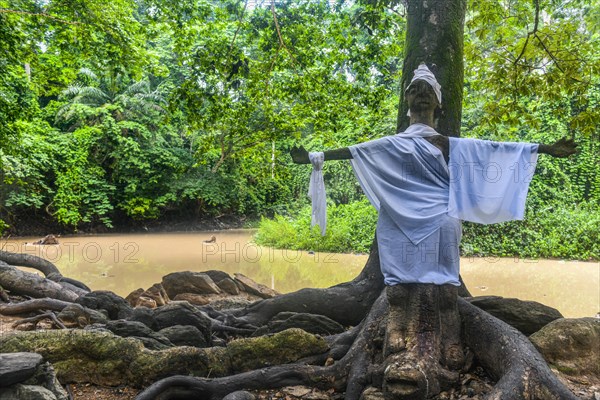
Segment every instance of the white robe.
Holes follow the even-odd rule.
[[[426,283],[459,285],[459,247],[461,236],[461,219],[482,223],[492,223],[522,218],[528,186],[537,155],[537,145],[522,143],[501,143],[469,139],[450,139],[450,163],[447,165],[440,150],[423,138],[439,133],[424,124],[413,124],[403,133],[350,147],[354,171],[366,195],[379,212],[377,231],[381,268],[386,285],[405,283]],[[515,174],[520,178],[511,177],[507,172],[512,167],[520,170],[524,167],[528,172]],[[468,179],[464,177],[465,170],[470,173]]]

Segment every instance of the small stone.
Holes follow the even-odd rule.
[[[304,396],[309,393],[310,393],[312,389],[304,386],[293,386],[291,387],[287,387],[282,390],[283,392],[293,396],[300,397]]]
[[[246,391],[237,391],[229,394],[224,397],[223,400],[255,400],[256,398],[254,395]]]
[[[278,296],[279,294],[278,292],[264,285],[255,282],[251,279],[240,273],[235,273],[234,275],[236,282],[241,283],[247,293],[253,294],[262,298],[266,299]]]

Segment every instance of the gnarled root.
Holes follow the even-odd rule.
[[[347,353],[339,361],[327,366],[318,366],[294,364],[284,365],[248,372],[226,377],[213,379],[194,378],[185,376],[174,376],[158,381],[139,394],[136,400],[192,398],[197,397],[205,399],[220,399],[228,394],[242,389],[246,390],[275,388],[292,385],[305,385],[323,389],[333,389],[346,392],[345,399],[350,400],[358,400],[364,388],[372,379],[369,366],[373,363],[373,356],[377,348],[375,337],[387,309],[387,302],[384,296],[380,296],[373,306],[367,318],[360,324],[359,333]],[[337,349],[342,348],[347,339],[354,336],[355,332],[348,334],[340,334]]]
[[[459,299],[458,304],[463,324],[463,338],[481,364],[497,381],[492,392],[488,394],[487,398],[497,400],[526,400],[533,399],[556,400],[573,400],[578,398],[564,386],[552,372],[545,361],[529,340],[520,332],[503,322],[469,303],[465,300]]]
[[[379,258],[376,238],[370,250],[370,256],[360,275],[350,282],[338,285],[325,289],[304,289],[291,293],[260,301],[245,308],[236,310],[226,314],[233,316],[241,323],[257,326],[262,326],[278,313],[286,311],[324,315],[343,325],[358,325],[370,310],[374,302],[380,294],[384,286],[379,264]]]
[[[457,383],[459,378],[459,371],[464,365],[465,357],[460,338],[460,321],[456,303],[458,288],[450,285],[416,284],[403,284],[386,288],[390,309],[388,317],[384,350],[385,364],[383,391],[385,397],[391,399],[423,399],[430,398]]]

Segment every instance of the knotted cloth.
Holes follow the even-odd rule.
[[[316,225],[319,225],[322,237],[324,236],[326,231],[326,222],[327,218],[326,209],[326,197],[324,181],[322,171],[324,160],[324,152],[311,152],[309,155],[309,159],[313,167],[310,179],[308,195],[311,199],[312,204],[311,223],[311,228]]]

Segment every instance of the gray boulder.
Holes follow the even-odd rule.
[[[343,332],[345,330],[343,326],[337,322],[325,316],[306,313],[281,312],[274,317],[264,326],[256,330],[253,336],[259,336],[271,333],[275,333],[292,328],[299,328],[309,333],[323,335],[331,335]]]
[[[186,325],[177,325],[168,327],[161,330],[157,333],[169,339],[170,342],[177,346],[190,346],[203,348],[208,347],[204,334],[199,329],[194,326]]]
[[[227,395],[222,399],[225,400],[254,400],[257,398],[252,393],[245,391],[236,391]]]
[[[58,381],[52,365],[47,362],[43,362],[43,357],[36,353],[18,352],[20,353],[6,353],[0,354],[0,399],[13,400],[19,399],[20,400],[67,400],[69,397]]]
[[[146,307],[135,307],[132,314],[128,319],[132,321],[137,321],[142,323],[147,326],[151,329],[155,331],[159,329],[158,324],[155,319],[154,314],[154,310],[150,308]]]
[[[91,309],[105,312],[108,318],[112,320],[119,319],[124,319],[130,317],[133,313],[133,309],[126,300],[110,291],[94,291],[79,297],[75,302],[83,306]]]
[[[160,330],[169,327],[177,325],[189,325],[197,328],[202,334],[207,344],[211,345],[211,320],[203,313],[187,302],[172,302],[164,306],[158,308],[154,310],[154,317]]]
[[[34,353],[18,352],[20,353],[6,353],[0,354],[0,387],[6,387],[26,380],[34,375],[37,369],[43,363],[43,358],[40,354]]]
[[[161,283],[169,298],[174,298],[181,293],[206,294],[218,294],[222,292],[208,274],[188,271],[184,271],[182,272],[176,272],[164,276]]]
[[[563,317],[559,311],[553,308],[534,301],[525,301],[513,298],[505,298],[497,296],[482,296],[468,299],[472,304],[480,308],[517,329],[527,336],[536,332],[549,323]]]
[[[600,384],[600,319],[594,318],[580,318],[576,319],[560,319],[552,322],[534,334],[529,339],[549,363],[565,374],[578,377],[587,376]]]
[[[41,386],[17,384],[7,388],[0,390],[0,400],[58,400],[54,393],[48,389]]]

